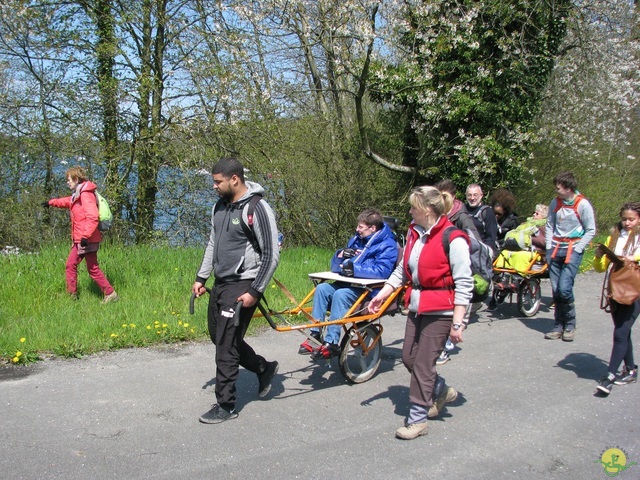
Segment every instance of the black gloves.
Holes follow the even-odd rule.
[[[42,207],[46,208],[50,207],[49,202],[50,201],[44,201],[46,202],[42,202],[41,205]]]
[[[88,243],[88,239],[86,238],[82,238],[80,242],[80,245],[83,247],[87,247]]]
[[[354,267],[352,262],[346,262],[342,264],[342,271],[341,273],[343,276],[352,277],[354,276]]]
[[[349,248],[345,248],[342,252],[342,258],[346,260],[347,259],[355,257],[357,253],[355,249]]]

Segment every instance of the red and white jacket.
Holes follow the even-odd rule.
[[[417,278],[419,282],[415,283],[416,274],[410,270],[409,261],[415,243],[420,240],[420,235],[416,230],[414,224],[410,225],[407,235],[407,243],[405,248],[403,261],[404,277],[411,280],[405,299],[408,307],[409,301],[412,296],[412,291],[418,289],[420,293],[416,313],[420,314],[431,312],[453,310],[456,286],[452,271],[451,262],[445,251],[442,238],[444,230],[454,225],[443,215],[431,228],[425,235],[424,244],[418,258]],[[459,237],[469,241],[465,232],[455,228],[450,235],[450,242]],[[469,290],[474,285],[469,271],[469,285],[465,285]]]

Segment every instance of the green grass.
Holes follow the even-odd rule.
[[[190,290],[202,257],[203,248],[157,248],[146,246],[102,246],[99,255],[99,264],[122,299],[116,303],[101,304],[102,294],[87,274],[84,261],[79,267],[78,284],[79,300],[74,302],[70,299],[65,288],[64,266],[68,253],[68,245],[47,247],[37,254],[0,256],[0,363],[29,363],[45,355],[76,357],[100,351],[165,343],[208,339],[206,321],[207,299],[197,299],[194,316],[189,315]],[[274,275],[300,300],[312,286],[307,274],[328,269],[332,251],[314,248],[294,248],[282,250],[280,266]],[[265,294],[271,308],[282,309],[292,305],[272,282]],[[252,322],[253,330],[264,327],[265,321]]]
[[[47,247],[38,254],[0,256],[0,363],[28,363],[50,354],[65,357],[76,357],[100,351],[175,342],[208,339],[206,320],[207,300],[203,298],[196,300],[194,316],[189,314],[190,291],[202,257],[203,248],[157,248],[146,246],[104,246],[99,253],[100,265],[121,298],[118,302],[102,305],[102,293],[88,276],[84,262],[80,265],[78,282],[79,300],[73,302],[65,291],[64,267],[68,252],[68,245]],[[280,265],[275,275],[299,301],[312,287],[308,273],[328,270],[332,251],[307,247],[282,250]],[[265,294],[271,308],[281,310],[293,305],[272,281]],[[593,251],[590,247],[584,256],[581,271],[591,270]],[[266,326],[265,320],[255,320],[248,334]],[[593,245],[607,237],[603,235],[594,239]]]

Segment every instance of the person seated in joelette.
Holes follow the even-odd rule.
[[[508,232],[505,238],[504,248],[500,253],[495,264],[496,267],[501,268],[509,267],[519,271],[526,271],[534,258],[538,258],[538,252],[544,252],[545,246],[545,225],[548,212],[548,207],[542,204],[538,204],[533,215],[515,229]]]
[[[381,212],[376,209],[366,209],[357,218],[356,234],[348,241],[346,248],[337,250],[331,260],[331,271],[349,277],[375,279],[387,279],[397,263],[398,246],[394,233],[384,221]],[[313,298],[312,317],[319,321],[323,321],[328,310],[330,320],[337,320],[342,318],[365,289],[353,287],[346,283],[337,281],[332,283],[327,282],[321,283],[316,287]],[[300,345],[299,354],[311,354],[313,359],[330,358],[339,354],[339,345],[341,325],[331,325],[326,328],[325,336],[322,341],[320,329],[312,328],[310,333],[313,338],[322,343],[317,349],[312,342],[306,340]]]

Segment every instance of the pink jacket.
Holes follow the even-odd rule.
[[[73,243],[80,243],[82,238],[87,238],[89,243],[99,243],[101,240],[101,234],[98,229],[99,215],[95,192],[97,186],[89,180],[79,184],[72,196],[52,199],[49,200],[49,205],[58,208],[67,208],[70,210],[71,224],[71,234]]]

